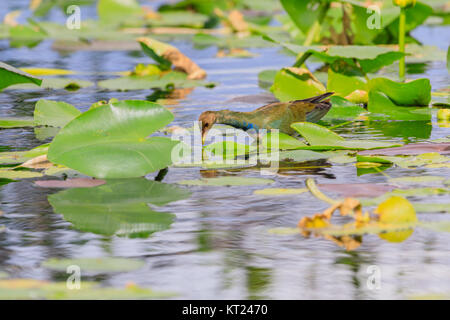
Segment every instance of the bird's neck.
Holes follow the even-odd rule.
[[[249,120],[248,117],[247,113],[243,112],[236,112],[228,110],[222,110],[216,112],[216,123],[224,124],[232,126],[236,128],[240,128],[245,130],[249,129],[253,126],[252,125]]]

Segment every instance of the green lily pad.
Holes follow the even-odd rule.
[[[399,146],[397,144],[368,140],[346,140],[330,130],[317,124],[305,122],[299,122],[291,125],[291,127],[301,134],[308,142],[310,146],[316,149],[372,149]]]
[[[13,180],[20,179],[26,179],[38,177],[42,177],[43,175],[42,173],[25,170],[18,170],[4,169],[0,169],[0,178],[4,178]]]
[[[31,118],[26,117],[28,118],[0,118],[0,128],[9,128],[28,127],[34,127],[35,125],[35,121]]]
[[[76,188],[65,190],[49,196],[48,200],[55,212],[63,215],[64,219],[72,223],[74,227],[80,230],[108,236],[115,235],[133,237],[147,237],[155,232],[169,229],[175,218],[173,214],[155,211],[149,208],[148,203],[158,206],[162,206],[170,202],[187,198],[191,193],[175,186],[139,178],[135,179],[112,180],[101,186],[90,188]]]
[[[337,96],[333,96],[330,98],[332,105],[331,109],[328,112],[322,119],[322,121],[331,120],[351,120],[357,117],[367,111],[359,105],[353,103],[341,97]]]
[[[105,80],[98,82],[98,86],[105,89],[121,91],[136,90],[163,89],[167,87],[184,88],[190,88],[199,86],[210,87],[216,86],[214,83],[198,80],[193,80],[187,79],[187,74],[173,71],[162,76],[157,75],[139,76],[127,76]]]
[[[183,185],[204,186],[240,186],[261,185],[270,184],[274,182],[273,180],[260,178],[251,178],[232,176],[226,176],[228,177],[210,178],[206,178],[198,180],[181,180],[176,183]]]
[[[326,92],[324,85],[320,82],[306,69],[294,68],[283,68],[276,74],[274,82],[270,90],[279,101],[289,101],[301,99],[304,99],[322,94]]]
[[[66,271],[68,266],[74,265],[79,266],[82,272],[108,273],[123,272],[128,272],[136,270],[141,268],[146,264],[141,260],[125,258],[89,258],[67,259],[62,259],[52,258],[43,262],[42,266],[49,269],[60,271]]]
[[[269,132],[263,137],[262,142],[263,146],[268,149],[291,150],[305,147],[306,145],[305,143],[291,136],[281,132],[278,133],[278,137],[275,136],[274,138],[277,145],[272,146],[272,136],[271,132]]]
[[[57,127],[63,127],[69,122],[81,114],[81,112],[73,106],[67,103],[63,102],[40,99],[36,104],[34,112],[34,121],[36,125],[43,125]]]
[[[175,294],[168,292],[159,292],[146,288],[142,288],[135,285],[130,285],[124,288],[105,287],[95,282],[82,281],[78,290],[69,289],[66,282],[58,282],[54,283],[45,281],[30,279],[4,279],[0,281],[0,299],[16,300],[33,299],[64,300],[88,300],[103,299],[107,300],[116,299],[158,299],[169,298]]]
[[[143,19],[144,15],[144,11],[137,0],[129,0],[125,1],[119,0],[99,0],[97,6],[97,10],[100,22],[107,24],[121,24],[121,23]]]
[[[385,47],[373,46],[360,46],[356,45],[340,46],[338,45],[326,47],[320,46],[302,46],[292,43],[280,42],[267,36],[264,36],[265,39],[279,44],[295,55],[305,54],[308,56],[313,56],[327,64],[336,72],[364,75],[368,73],[374,73],[383,67],[389,65],[403,57],[404,54]]]
[[[39,89],[55,89],[53,90],[64,89],[70,91],[75,91],[79,89],[89,87],[95,85],[90,81],[82,80],[78,79],[64,78],[59,78],[56,77],[52,78],[43,78],[41,85],[28,83],[22,84],[12,85],[9,89],[22,89],[26,90]]]
[[[431,109],[427,108],[418,108],[408,107],[408,108],[395,105],[385,94],[379,91],[369,91],[369,98],[368,109],[371,113],[370,118],[375,120],[376,119],[387,120],[385,119],[399,120],[412,121],[410,120],[419,121],[431,121]]]
[[[325,153],[310,151],[312,150],[291,150],[287,151],[283,151],[279,153],[279,159],[282,160],[289,160],[295,162],[302,162],[318,160],[322,159],[326,159],[330,157],[330,155]]]
[[[262,70],[258,75],[259,86],[264,89],[269,89],[273,84],[275,80],[275,78],[278,72],[278,70]]]
[[[429,79],[419,79],[404,83],[396,82],[386,78],[374,78],[369,81],[368,84],[370,91],[381,91],[392,100],[393,103],[399,106],[428,106],[431,100],[431,85]]]
[[[346,75],[342,73],[333,72],[332,68],[329,68],[328,73],[327,90],[335,93],[336,96],[344,97],[350,94],[356,90],[362,90],[367,91],[367,84],[363,77]]]
[[[160,105],[145,101],[129,100],[102,106],[87,111],[70,122],[57,134],[50,146],[48,153],[48,159],[53,163],[63,165],[88,175],[100,178],[124,178],[144,176],[149,173],[166,167],[171,164],[171,150],[179,142],[163,137],[153,137],[147,138],[149,134],[174,120],[172,113]]]
[[[0,91],[7,87],[15,84],[24,83],[30,83],[34,84],[38,86],[41,85],[42,80],[28,74],[14,67],[0,61]]]
[[[43,145],[42,145],[27,151],[9,152],[4,152],[0,153],[0,164],[13,164],[22,163],[33,158],[46,154],[48,150],[49,144],[45,144]]]

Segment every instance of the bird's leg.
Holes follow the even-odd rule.
[[[157,175],[154,179],[154,181],[156,181],[161,182],[164,178],[168,172],[168,167],[165,168],[160,170]]]

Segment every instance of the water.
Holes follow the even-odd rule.
[[[106,286],[122,286],[130,282],[157,290],[177,292],[177,298],[212,299],[335,299],[404,298],[417,294],[450,293],[450,259],[448,247],[450,235],[419,228],[406,241],[399,243],[386,242],[375,235],[365,235],[361,246],[356,251],[348,252],[329,241],[317,238],[305,238],[300,235],[279,235],[268,233],[269,228],[294,227],[302,217],[324,210],[328,205],[307,194],[284,197],[263,197],[253,195],[253,191],[264,187],[191,187],[192,196],[188,199],[170,203],[156,210],[176,214],[176,219],[169,229],[155,233],[147,238],[128,238],[83,232],[54,212],[46,197],[61,190],[40,188],[28,180],[0,186],[0,225],[6,226],[6,232],[0,232],[0,271],[5,271],[13,277],[53,280],[65,280],[65,273],[49,271],[40,264],[48,258],[111,257],[137,258],[145,261],[145,267],[136,271],[95,277],[85,276],[83,280],[99,280]],[[237,110],[250,110],[260,105],[226,101],[238,96],[262,93],[257,80],[258,72],[292,65],[294,58],[280,54],[278,48],[250,49],[259,56],[249,59],[217,59],[215,47],[196,51],[187,40],[172,42],[208,72],[208,80],[221,83],[214,89],[198,88],[170,108],[175,115],[174,125],[189,127],[202,111],[226,107]],[[0,40],[0,60],[13,65],[69,69],[91,73],[81,77],[95,82],[106,77],[99,72],[128,70],[138,63],[149,63],[149,59],[138,52],[94,52],[84,51],[62,54],[52,50],[50,41],[45,41],[31,50],[10,48],[7,40]],[[101,92],[94,87],[71,92],[61,90],[36,92],[6,91],[0,94],[0,116],[32,116],[35,102],[42,98],[66,101],[85,111],[93,102],[114,97],[120,99],[145,99],[149,91]],[[272,178],[276,182],[270,187],[303,188],[306,178],[313,177],[319,183],[386,183],[386,177],[380,174],[357,176],[354,165],[331,165],[323,160],[308,165],[329,165],[318,169],[282,169]],[[261,177],[257,169],[208,171],[195,168],[171,168],[162,182],[169,183],[206,176],[235,176]],[[343,127],[335,130],[346,137],[363,138],[403,142],[405,138],[399,133],[389,134],[382,126],[364,125]],[[0,131],[0,145],[16,150],[26,150],[41,144],[35,137],[33,129],[9,129]],[[426,72],[412,77],[430,77],[434,90],[448,86],[449,78],[443,61],[426,64]],[[420,27],[414,34],[426,44],[442,45],[440,28]],[[381,269],[381,288],[376,291],[367,288],[368,268],[372,264]],[[438,127],[434,118],[430,137],[409,137],[409,141],[417,142],[444,137],[449,134],[448,128]],[[447,169],[414,169],[414,175],[449,175]],[[448,221],[447,215],[418,213],[419,219],[425,221]],[[28,1],[16,1],[0,6],[1,15],[10,10],[22,7]],[[384,172],[393,177],[411,175],[411,170],[392,168]],[[424,202],[447,202],[444,195],[418,199]],[[62,15],[55,11],[51,17],[60,21]]]

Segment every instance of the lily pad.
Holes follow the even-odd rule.
[[[431,121],[431,109],[427,108],[422,108],[404,107],[395,105],[385,94],[379,91],[370,91],[369,94],[368,110],[371,111],[370,118],[375,120],[377,119],[384,120],[389,119],[394,120],[398,120]]]
[[[28,127],[34,127],[35,125],[35,121],[31,118],[26,117],[28,118],[0,118],[0,128],[9,128]]]
[[[289,101],[301,99],[304,99],[322,94],[326,92],[324,85],[314,77],[314,75],[306,69],[300,68],[283,68],[276,74],[274,82],[270,90],[279,101]]]
[[[9,86],[20,83],[30,83],[34,84],[38,86],[41,85],[42,80],[37,78],[18,69],[5,63],[0,62],[0,91]]]
[[[53,89],[57,90],[60,89],[64,89],[70,91],[75,91],[79,89],[89,87],[95,85],[90,81],[82,80],[78,79],[64,78],[59,78],[56,77],[52,78],[43,78],[41,85],[37,84],[27,83],[14,85],[7,89],[22,89],[26,90],[39,89]]]
[[[43,125],[57,127],[63,127],[69,122],[81,114],[81,112],[73,106],[69,104],[64,102],[47,100],[42,99],[37,102],[35,107],[34,114],[34,121],[36,125]]]
[[[179,142],[163,137],[153,137],[147,138],[149,134],[174,120],[171,112],[159,105],[150,102],[134,100],[129,100],[102,106],[87,111],[73,120],[58,133],[51,144],[48,153],[48,159],[53,163],[63,165],[88,175],[100,178],[120,178],[144,176],[148,173],[164,168],[171,164],[171,150]]]
[[[371,91],[381,91],[395,104],[399,106],[428,106],[431,100],[431,85],[429,79],[416,79],[416,80],[404,83],[396,82],[386,78],[374,78],[369,81],[368,85]]]
[[[397,144],[368,140],[346,140],[330,130],[317,124],[305,122],[300,122],[290,125],[303,136],[314,149],[325,149],[323,150],[332,149],[372,149],[390,147],[398,146]]]
[[[38,172],[31,171],[25,170],[18,170],[4,169],[0,169],[0,178],[4,178],[13,180],[20,179],[27,179],[31,178],[42,177],[42,173]]]
[[[198,80],[193,80],[187,79],[187,74],[173,71],[162,76],[157,75],[139,76],[127,76],[105,80],[98,82],[98,86],[105,89],[121,91],[134,90],[141,90],[158,89],[156,88],[165,89],[166,87],[185,88],[190,88],[199,86],[210,87],[216,86],[214,83]]]

